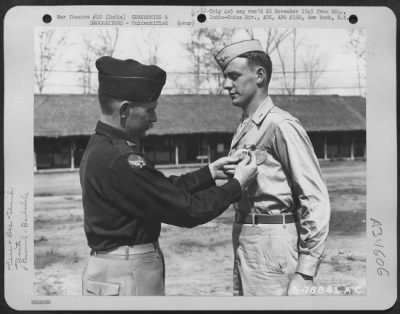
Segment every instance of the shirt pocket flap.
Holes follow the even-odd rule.
[[[87,280],[86,288],[89,293],[100,296],[118,296],[119,294],[120,289],[120,285],[116,283],[111,283],[96,281],[91,280]]]
[[[268,153],[266,151],[262,150],[256,150],[255,153],[256,157],[256,161],[257,165],[263,164],[267,159],[268,157]]]

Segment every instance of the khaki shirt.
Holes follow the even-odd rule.
[[[239,149],[254,145],[258,168],[258,175],[256,179],[248,188],[239,202],[234,204],[236,215],[236,221],[239,222],[251,212],[260,213],[270,215],[292,212],[299,217],[300,222],[299,261],[296,271],[311,276],[316,275],[322,253],[324,249],[329,228],[330,212],[330,204],[327,188],[321,174],[319,164],[308,136],[299,121],[288,113],[273,105],[271,98],[267,97],[250,119],[243,122],[244,126],[237,130],[232,141],[230,155]]]

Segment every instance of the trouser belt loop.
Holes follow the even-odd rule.
[[[252,219],[252,225],[255,226],[256,224],[256,220],[255,222],[256,217],[256,213],[254,211],[251,213]]]
[[[282,224],[283,222],[283,227],[285,230],[286,226],[286,223],[285,218],[286,214],[284,213],[282,214],[283,218],[282,216],[283,220]]]
[[[126,246],[125,249],[125,259],[128,260],[129,258],[129,246]]]

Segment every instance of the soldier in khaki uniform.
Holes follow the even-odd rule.
[[[255,152],[258,168],[257,178],[242,195],[241,200],[235,204],[235,221],[233,227],[234,265],[234,295],[285,295],[304,294],[312,284],[318,269],[328,233],[330,214],[330,206],[328,194],[312,145],[304,129],[298,120],[288,113],[275,106],[268,94],[268,86],[271,78],[272,66],[269,56],[265,54],[259,41],[255,40],[247,40],[227,46],[214,55],[224,74],[224,87],[232,98],[232,104],[243,109],[242,120],[235,133],[231,145],[231,156],[239,150],[244,149]]]

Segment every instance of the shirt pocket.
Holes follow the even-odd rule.
[[[263,164],[267,161],[268,157],[268,152],[265,150],[257,149],[255,150],[256,162],[258,166]]]
[[[86,284],[86,288],[87,292],[91,295],[102,296],[118,296],[120,292],[120,284],[116,283],[112,283],[97,281],[92,280],[88,279]]]

